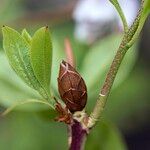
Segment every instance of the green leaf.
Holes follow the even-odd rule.
[[[0,105],[6,108],[8,108],[15,104],[19,102],[20,103],[24,101],[24,100],[33,99],[37,99],[42,100],[42,98],[35,90],[31,90],[31,88],[26,84],[24,84],[23,80],[19,79],[17,75],[11,68],[5,55],[4,52],[0,52],[0,65],[1,63],[0,72]],[[27,105],[23,105],[19,107],[15,108],[18,110],[29,111],[36,111],[47,110],[48,108],[42,105],[38,104],[29,104]]]
[[[34,35],[32,39],[30,52],[31,56],[31,63],[35,74],[38,80],[43,87],[48,92],[46,93],[50,93],[50,80],[51,74],[52,56],[52,47],[50,33],[48,27],[42,27],[44,28],[40,28]]]
[[[24,81],[20,78],[18,78],[17,74],[12,70],[11,66],[10,66],[6,56],[3,51],[1,52],[0,53],[0,65],[1,63],[0,72],[0,91],[3,91],[0,95],[0,97],[5,93],[2,89],[5,89],[7,94],[5,95],[7,95],[5,99],[9,99],[14,96],[11,95],[10,97],[8,96],[13,90],[14,89],[16,90],[17,88],[18,92],[18,93],[22,93],[24,90],[24,95],[26,95],[26,94],[30,97],[39,97],[38,93],[36,91],[32,90],[31,89],[27,84],[24,84]],[[4,88],[5,87],[7,86],[8,84],[8,89],[11,89],[10,91]],[[1,82],[2,83],[4,82],[5,86],[3,84],[1,86]],[[20,88],[21,91],[19,91]],[[21,98],[19,97],[18,97],[19,99]],[[25,97],[24,98],[25,100]]]
[[[27,41],[30,45],[32,37],[30,35],[25,28],[24,30],[23,28],[22,35],[22,36],[26,41],[26,43]]]
[[[127,150],[126,146],[122,137],[120,133],[117,129],[112,123],[108,122],[100,122],[91,132],[89,135],[89,137],[87,139],[85,147],[85,150],[93,150],[91,149],[96,150]]]
[[[32,88],[38,91],[44,98],[45,99],[49,99],[49,96],[45,90],[40,83],[35,75],[30,62],[30,55],[29,51],[30,49],[30,45],[18,32],[13,29],[9,27],[6,26],[2,28],[3,34],[3,38],[4,36],[3,42],[3,46],[7,56],[10,64],[17,74],[18,75],[23,79],[25,83],[26,83]]]
[[[57,89],[58,89],[57,84],[57,79],[59,71],[59,67],[60,63],[62,60],[63,59],[65,58],[64,50],[62,49],[60,48],[62,48],[60,44],[56,38],[53,38],[53,61],[52,66],[53,70],[51,76],[51,85],[53,89],[55,92],[56,93],[58,94]]]
[[[18,32],[13,29],[9,27],[6,26],[2,28],[3,34],[3,46],[7,56],[9,60],[9,62],[12,67],[15,71],[30,87],[35,88],[33,82],[33,72],[30,63],[29,56],[29,52],[30,46],[21,36]]]

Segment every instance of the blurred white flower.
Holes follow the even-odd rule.
[[[122,21],[121,20],[117,12],[114,7],[109,1],[110,0],[79,0],[74,11],[73,16],[74,19],[76,23],[75,30],[75,37],[79,40],[87,43],[91,43],[96,40],[96,39],[101,37],[109,32],[112,32],[116,30],[122,31],[123,29]],[[125,15],[127,19],[127,22],[129,26],[131,25],[133,21],[136,16],[138,9],[139,5],[138,0],[119,0],[119,2]]]

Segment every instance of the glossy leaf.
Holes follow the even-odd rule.
[[[1,52],[0,53],[0,65],[1,63],[0,72],[0,82],[5,82],[6,84],[5,84],[7,87],[7,84],[10,85],[10,88],[8,89],[11,89],[12,88],[12,90],[6,90],[6,91],[10,91],[6,93],[8,93],[7,95],[12,92],[13,89],[16,89],[14,90],[18,89],[19,91],[19,88],[22,92],[23,90],[25,95],[27,93],[28,96],[32,97],[35,96],[33,97],[37,97],[41,96],[39,95],[38,94],[36,91],[32,90],[31,89],[26,83],[25,85],[23,81],[20,77],[19,79],[17,75],[12,69],[11,66],[10,66],[6,56],[3,51]],[[0,89],[1,92],[3,88],[4,87],[6,86],[0,86],[1,91]],[[0,96],[2,95],[4,94],[0,94]],[[13,88],[11,87],[13,86]],[[8,99],[7,97],[6,99]]]
[[[9,62],[12,67],[16,72],[27,84],[33,88],[34,88],[34,84],[32,83],[33,79],[32,77],[33,75],[33,71],[30,64],[29,53],[30,46],[29,45],[21,36],[18,32],[13,29],[9,27],[5,26],[4,28],[3,26],[3,46],[7,56],[9,60]],[[31,72],[28,71],[30,70]]]
[[[58,88],[57,83],[57,79],[59,71],[59,67],[60,63],[65,57],[64,51],[61,46],[59,42],[58,43],[58,39],[54,38],[53,39],[53,59],[52,66],[53,70],[51,76],[51,85],[53,89],[55,92],[56,93],[58,94],[57,90]]]
[[[2,78],[0,78],[0,92],[1,90],[0,97],[0,105],[5,107],[9,109],[9,108],[17,110],[30,111],[34,111],[34,112],[48,109],[49,108],[44,106],[46,105],[35,104],[27,104],[26,103],[28,102],[28,99],[35,98],[39,98],[40,100],[40,97],[36,97],[30,93],[29,93],[25,91],[23,91],[17,87],[17,86],[10,83]],[[27,105],[22,105],[19,107],[13,107],[21,103],[25,103],[25,104]],[[39,101],[43,101],[43,102],[45,101],[41,100]]]
[[[117,129],[112,123],[108,122],[103,122],[101,121],[91,132],[89,135],[89,137],[87,139],[85,147],[85,150],[93,150],[91,149],[96,150],[127,150],[126,146],[122,137],[120,133]]]
[[[43,87],[47,92],[48,93],[50,93],[50,80],[51,74],[52,56],[52,47],[50,33],[48,27],[42,27],[44,28],[40,28],[34,35],[32,39],[30,52],[31,56],[31,63],[35,74],[38,80]]]
[[[6,108],[12,107],[13,105],[17,103],[21,103],[26,100],[31,99],[37,99],[41,100],[42,98],[35,90],[31,90],[31,89],[28,85],[24,84],[24,82],[19,78],[18,77],[15,73],[11,68],[6,58],[6,57],[3,52],[0,52],[0,65],[1,63],[0,72],[0,105]],[[43,106],[45,105],[35,104],[27,104],[15,108],[15,110],[32,111],[39,111],[48,109],[48,107]]]
[[[43,88],[35,75],[30,62],[30,55],[29,51],[30,49],[30,45],[18,32],[13,29],[9,27],[6,26],[2,28],[3,34],[3,46],[7,56],[10,64],[17,74],[18,75],[31,87],[36,90],[46,99],[48,99],[49,96],[48,95],[45,91],[45,89]]]

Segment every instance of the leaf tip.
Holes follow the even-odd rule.
[[[5,24],[4,26],[3,24],[2,29],[3,37],[5,35],[7,26]]]
[[[3,25],[2,28],[2,33],[4,31],[5,25]]]
[[[49,30],[49,26],[47,26],[49,25],[45,26],[45,31],[48,31]]]
[[[6,32],[11,29],[11,28],[5,25],[3,25],[2,29],[3,33]]]
[[[8,26],[4,25],[2,27],[2,31],[4,31],[4,29]]]

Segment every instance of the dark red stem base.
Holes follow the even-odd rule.
[[[71,127],[71,132],[72,140],[69,150],[82,150],[83,149],[85,140],[87,135],[87,131],[86,130],[82,128],[81,124],[75,120],[74,121],[74,122],[72,126]]]

